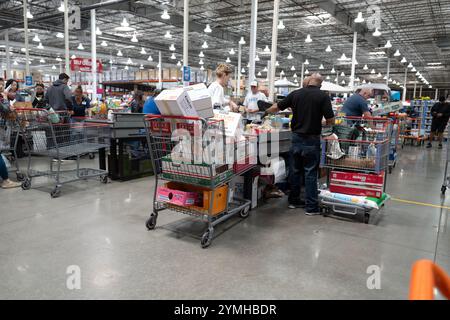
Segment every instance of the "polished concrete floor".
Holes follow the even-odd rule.
[[[401,159],[388,181],[388,192],[394,197],[379,214],[373,216],[369,225],[336,217],[306,217],[301,210],[286,210],[286,199],[272,200],[256,211],[245,221],[235,218],[219,227],[216,239],[208,250],[201,249],[197,237],[201,232],[203,225],[177,213],[161,213],[156,231],[147,231],[144,224],[151,210],[154,179],[149,178],[123,183],[115,182],[104,185],[95,180],[64,186],[60,199],[50,199],[45,179],[35,180],[41,184],[29,191],[0,189],[0,299],[407,299],[411,264],[420,259],[432,259],[450,272],[450,231],[448,227],[450,196],[442,199],[440,194],[446,151],[407,147],[402,152]],[[79,266],[81,290],[68,290],[68,266]],[[381,288],[372,290],[367,287],[369,266],[379,266]]]

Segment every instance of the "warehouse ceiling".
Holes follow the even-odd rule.
[[[418,0],[414,1],[394,0],[280,0],[280,18],[286,28],[279,30],[277,75],[282,71],[289,80],[293,80],[294,73],[300,76],[302,64],[307,58],[310,64],[304,67],[311,73],[318,71],[331,79],[348,84],[351,68],[351,60],[338,60],[344,54],[351,59],[354,30],[358,30],[358,42],[356,75],[361,81],[386,82],[383,78],[387,74],[388,57],[391,57],[391,86],[396,87],[395,82],[403,83],[407,66],[411,63],[433,87],[446,88],[450,87],[450,0]],[[163,64],[175,64],[182,59],[183,13],[183,1],[121,0],[90,1],[81,0],[68,3],[81,7],[81,29],[70,31],[70,43],[71,55],[86,56],[90,51],[90,9],[96,9],[97,23],[103,33],[97,37],[97,53],[106,65],[111,59],[114,66],[122,67],[127,64],[128,58],[132,59],[134,68],[138,68],[141,63],[146,67],[154,67],[157,62],[158,51],[162,51]],[[243,50],[243,66],[248,73],[251,0],[190,0],[190,51],[189,64],[196,68],[200,67],[199,53],[203,50],[205,67],[214,69],[218,62],[224,62],[229,56],[232,65],[237,66],[238,41],[243,36],[246,41]],[[32,68],[41,68],[59,63],[55,59],[59,56],[63,57],[64,40],[56,36],[57,32],[63,32],[63,14],[58,10],[61,0],[28,0],[29,8],[33,18],[29,20]],[[24,55],[21,51],[24,41],[22,0],[0,1],[0,23],[2,31],[9,30],[9,41],[14,45],[12,58],[23,63]],[[258,25],[257,50],[260,60],[257,64],[256,73],[262,72],[260,78],[267,77],[263,71],[271,55],[264,55],[264,47],[271,47],[272,29],[273,1],[259,0],[258,5]],[[130,42],[134,32],[116,31],[125,17],[135,31],[138,42]],[[4,36],[0,36],[0,60],[5,63]],[[419,80],[409,67],[408,72],[408,86]],[[375,21],[379,21],[381,36],[373,37]],[[361,11],[366,22],[355,25],[354,20]],[[37,34],[45,49],[39,50],[33,38]],[[175,47],[175,60],[171,60],[172,51],[168,50],[172,43]],[[171,18],[167,20],[161,17],[163,10],[167,10]],[[207,24],[211,27],[212,33],[203,32]],[[392,45],[390,49],[384,48],[389,39]],[[169,30],[173,39],[163,37]],[[209,44],[207,50],[201,47],[205,41]],[[305,43],[307,35],[311,36],[312,42]],[[46,61],[43,66],[39,61],[42,56]],[[118,49],[123,53],[123,57],[117,57]],[[81,42],[85,50],[77,49]],[[331,47],[332,52],[326,52],[327,45]],[[288,59],[289,52],[293,54],[294,59]],[[393,56],[398,49],[402,55]],[[400,63],[404,56],[408,63]],[[108,46],[99,45],[104,40]],[[235,51],[234,55],[229,54],[231,49]],[[147,60],[151,54],[153,62]],[[148,53],[142,54],[142,47]],[[330,73],[334,66],[336,73]],[[324,69],[318,69],[322,63]]]

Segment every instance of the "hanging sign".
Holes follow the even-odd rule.
[[[90,58],[76,58],[70,60],[70,67],[71,71],[90,72],[92,72],[92,59]],[[97,73],[102,73],[103,71],[103,66],[101,60],[97,59]]]

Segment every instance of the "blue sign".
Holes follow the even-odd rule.
[[[188,66],[184,66],[183,69],[183,81],[186,82],[191,82],[191,68]]]
[[[28,86],[32,86],[32,76],[26,76],[25,79],[25,85]]]

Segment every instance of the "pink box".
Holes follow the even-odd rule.
[[[381,198],[383,194],[384,189],[385,177],[385,173],[377,174],[365,174],[354,172],[346,172],[332,171],[330,175],[330,191],[334,193],[338,193],[350,195],[372,197],[377,198]]]
[[[158,187],[157,192],[157,201],[162,202],[170,203],[179,206],[192,206],[196,204],[199,200],[199,194],[194,192],[186,192],[178,190],[171,189],[166,187]]]

